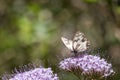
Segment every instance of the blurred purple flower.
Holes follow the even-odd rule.
[[[101,78],[109,76],[113,74],[114,72],[112,68],[112,65],[106,62],[105,59],[102,58],[102,60],[99,56],[87,55],[83,55],[85,56],[78,57],[74,57],[65,59],[58,64],[61,66],[58,66],[62,69],[73,73],[77,76],[78,76],[82,75],[90,78],[94,78],[98,77],[96,78]]]
[[[8,79],[11,80],[59,80],[59,77],[58,79],[57,74],[53,74],[53,70],[52,72],[51,68],[35,68],[35,69],[21,73],[15,74],[14,77]],[[3,80],[9,80],[4,78],[3,78]]]

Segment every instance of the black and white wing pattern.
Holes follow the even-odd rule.
[[[71,50],[72,52],[73,50],[73,41],[71,40],[69,40],[63,37],[61,37],[61,39],[67,48]]]
[[[73,47],[74,51],[78,52],[77,53],[86,51],[89,47],[90,45],[90,43],[87,39],[83,33],[79,32],[77,32],[74,37],[73,40]]]
[[[83,33],[79,32],[77,32],[74,37],[73,40],[69,40],[63,37],[61,37],[61,39],[67,48],[69,49],[76,54],[77,53],[83,52],[87,50],[89,48],[90,44],[90,43],[84,35]]]

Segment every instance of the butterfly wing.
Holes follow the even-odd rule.
[[[77,32],[74,37],[73,40],[73,49],[79,53],[80,52],[86,51],[89,47],[90,43],[87,39],[88,38],[85,38],[84,34],[80,32]]]
[[[61,37],[61,39],[67,48],[71,50],[72,52],[73,50],[73,45],[72,47],[73,41],[71,40],[69,40],[63,37]]]

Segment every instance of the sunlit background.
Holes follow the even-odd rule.
[[[41,65],[45,67],[53,67],[51,68],[55,71],[54,72],[58,73],[61,78],[61,80],[77,80],[76,77],[71,74],[65,73],[64,71],[64,75],[58,68],[58,65],[59,61],[65,57],[69,56],[71,55],[69,50],[65,47],[60,38],[63,36],[69,39],[72,39],[76,31],[80,31],[84,33],[91,43],[91,47],[90,48],[93,52],[93,54],[101,55],[105,58],[110,62],[112,63],[115,71],[118,72],[120,71],[120,17],[120,4],[119,0],[0,0],[0,75],[1,75],[6,72],[9,73],[16,67],[16,68],[23,65],[33,62],[33,63],[40,62]],[[94,52],[95,49],[95,54]]]

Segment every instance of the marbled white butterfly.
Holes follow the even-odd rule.
[[[61,39],[67,48],[69,49],[76,55],[79,53],[81,53],[85,51],[89,48],[90,44],[90,40],[89,42],[86,37],[85,37],[83,33],[79,32],[77,32],[74,37],[73,40],[69,40],[63,37],[61,37]]]

